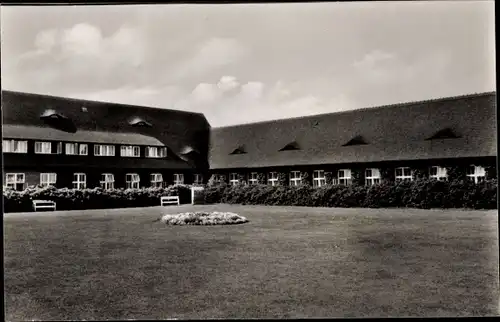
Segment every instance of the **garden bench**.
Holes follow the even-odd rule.
[[[167,204],[173,204],[180,205],[180,203],[179,196],[163,196],[165,197],[161,197],[161,206],[163,206]]]
[[[56,202],[48,200],[33,200],[32,202],[35,213],[38,209],[53,209],[53,211],[56,211]]]

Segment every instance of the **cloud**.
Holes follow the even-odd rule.
[[[234,76],[223,76],[219,81],[217,84],[217,86],[221,91],[225,92],[230,91],[237,88],[240,84],[239,83]]]
[[[187,58],[181,61],[171,72],[173,78],[181,78],[202,76],[207,73],[215,69],[221,68],[235,63],[241,60],[247,53],[246,48],[238,40],[230,38],[210,38],[195,48],[194,52],[187,56]]]
[[[146,61],[147,47],[140,32],[131,26],[124,25],[107,37],[95,26],[85,23],[79,23],[67,29],[50,29],[39,31],[34,40],[34,49],[21,55],[16,64],[18,73],[22,75],[24,82],[23,87],[31,88],[45,87],[49,80],[52,86],[71,91],[84,89],[99,90],[108,87],[130,85],[136,83],[140,79],[137,68]],[[51,79],[47,79],[44,73],[49,74]]]

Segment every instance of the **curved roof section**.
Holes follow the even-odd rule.
[[[3,125],[3,139],[30,139],[49,140],[60,141],[97,143],[141,145],[165,146],[162,142],[156,138],[138,133],[124,133],[112,132],[90,131],[78,131],[74,133],[70,133],[47,127],[41,127],[18,125]]]

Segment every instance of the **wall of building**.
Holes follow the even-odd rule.
[[[306,182],[312,184],[313,180],[313,172],[316,170],[322,170],[330,176],[336,178],[339,169],[350,169],[354,180],[357,179],[362,183],[365,179],[364,175],[367,168],[375,168],[380,170],[382,179],[386,181],[395,181],[395,169],[399,167],[408,167],[412,169],[415,177],[429,177],[429,169],[433,166],[446,167],[458,170],[461,176],[465,176],[467,168],[471,165],[481,166],[487,168],[489,172],[488,174],[489,178],[496,178],[496,166],[497,168],[496,158],[490,157],[480,157],[476,158],[451,159],[443,160],[426,160],[383,162],[375,163],[344,164],[334,165],[285,166],[287,167],[250,168],[230,169],[211,171],[210,175],[223,175],[226,183],[229,183],[231,173],[237,173],[240,180],[248,181],[251,172],[255,172],[261,174],[260,178],[265,178],[266,182],[269,172],[277,172],[286,175],[286,183],[289,184],[290,171],[299,171],[306,176]]]
[[[72,188],[74,173],[85,173],[87,188],[100,187],[101,174],[106,173],[110,173],[114,175],[114,184],[115,188],[126,188],[126,173],[137,173],[140,177],[140,187],[151,187],[150,176],[153,173],[161,173],[163,178],[163,182],[165,186],[174,184],[174,174],[184,174],[184,184],[193,184],[195,171],[184,171],[148,169],[118,169],[114,168],[106,169],[83,169],[75,168],[71,169],[39,168],[37,169],[15,168],[11,168],[4,170],[3,180],[5,186],[6,177],[8,173],[24,173],[25,177],[25,183],[24,187],[35,186],[40,185],[40,173],[56,173],[57,177],[56,188]],[[208,179],[206,174],[203,177],[204,180]]]

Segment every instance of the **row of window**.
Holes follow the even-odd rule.
[[[466,175],[468,179],[476,183],[484,181],[486,174],[484,167],[472,165],[467,168]],[[370,186],[381,183],[381,174],[379,169],[375,168],[369,168],[365,170],[365,184]],[[333,184],[338,185],[349,185],[352,181],[352,174],[351,169],[341,169],[337,171],[337,177],[333,179]],[[405,181],[412,181],[414,178],[414,171],[409,167],[399,167],[395,169],[395,178],[396,182]],[[441,181],[446,181],[448,176],[446,168],[438,166],[433,166],[429,168],[429,177]],[[313,170],[313,187],[320,187],[326,185],[326,178],[324,170]],[[289,184],[292,186],[300,185],[302,181],[302,175],[301,171],[291,171],[289,174]],[[269,172],[267,176],[267,183],[273,186],[278,185],[278,172]],[[240,182],[238,173],[230,173],[229,178],[229,183],[234,186]],[[253,172],[249,174],[248,183],[253,184],[258,183],[258,172]]]
[[[47,142],[37,141],[35,144],[35,154],[50,154],[54,153],[59,154],[63,153],[63,142],[57,142],[54,146],[52,142]],[[2,151],[5,153],[27,153],[28,147],[28,141],[12,140],[3,140],[2,147]],[[88,144],[84,143],[65,143],[65,155],[88,155]],[[95,144],[94,147],[94,156],[115,156],[115,145]],[[162,147],[148,146],[145,150],[145,157],[154,158],[162,158],[167,156],[167,147]],[[140,147],[132,145],[122,145],[120,148],[120,156],[127,157],[140,157]]]
[[[5,186],[17,190],[23,190],[25,183],[25,173],[6,173]],[[114,174],[110,173],[102,173],[100,180],[100,187],[104,189],[114,189],[115,178]],[[72,185],[74,189],[83,189],[87,187],[87,177],[85,173],[74,173],[73,178]],[[40,186],[46,186],[55,185],[57,181],[57,173],[40,173]],[[139,174],[135,173],[129,173],[125,175],[126,183],[126,188],[139,188],[140,180]],[[163,187],[163,177],[161,173],[152,173],[150,176],[150,187]],[[184,174],[174,174],[174,184],[184,184]],[[201,174],[194,174],[194,184],[203,184],[203,178]]]

